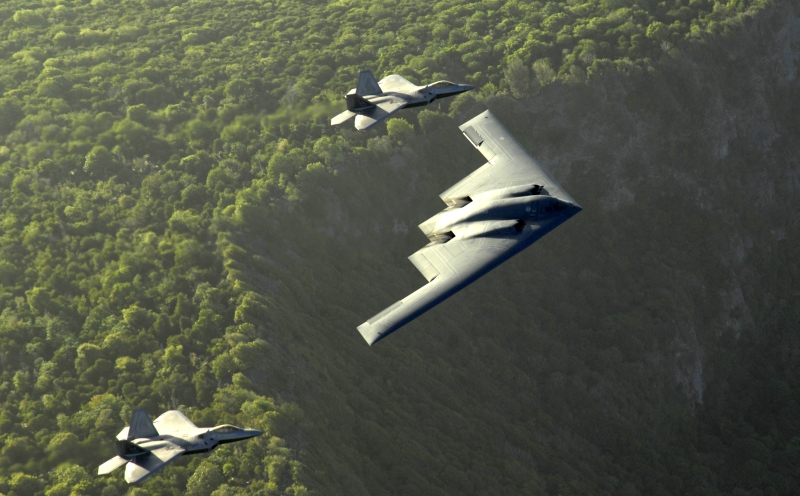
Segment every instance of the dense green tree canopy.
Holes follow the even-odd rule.
[[[407,264],[386,264],[385,253],[402,262],[421,243],[408,226],[439,209],[435,195],[480,164],[454,165],[453,153],[465,145],[452,132],[463,113],[490,102],[509,118],[514,132],[542,154],[567,154],[589,118],[617,127],[608,135],[637,135],[631,115],[664,113],[662,130],[682,146],[649,137],[647,152],[671,165],[703,163],[702,143],[685,138],[687,126],[706,132],[711,126],[681,110],[703,100],[708,92],[688,66],[686,50],[728,39],[768,5],[761,0],[646,2],[620,0],[549,2],[443,0],[421,9],[419,2],[207,0],[9,0],[0,5],[0,493],[57,495],[172,494],[380,494],[502,494],[671,494],[758,491],[789,494],[796,490],[800,432],[788,413],[797,409],[796,337],[785,330],[796,326],[796,235],[784,233],[775,246],[760,247],[785,267],[779,279],[756,278],[761,287],[779,287],[782,297],[754,309],[750,318],[769,338],[750,335],[724,345],[715,366],[755,399],[738,403],[722,387],[710,388],[702,410],[688,376],[651,372],[641,362],[671,354],[689,338],[672,335],[675,308],[709,329],[718,313],[744,322],[736,298],[723,301],[726,268],[711,254],[695,257],[694,245],[721,246],[724,227],[707,206],[695,209],[663,199],[661,186],[643,185],[647,208],[614,233],[602,232],[633,194],[625,184],[603,182],[609,175],[590,168],[571,185],[587,199],[599,182],[615,194],[596,201],[586,237],[564,234],[565,246],[601,245],[608,258],[586,253],[571,260],[545,243],[545,256],[559,262],[503,288],[495,278],[490,302],[471,298],[471,309],[498,317],[495,325],[515,332],[492,335],[474,319],[463,318],[430,349],[405,343],[379,352],[363,349],[354,327],[384,299],[420,284]],[[265,430],[265,436],[202,456],[181,459],[139,488],[128,488],[119,474],[97,478],[95,466],[115,454],[111,440],[139,406],[153,414],[179,407],[200,426],[226,422]],[[476,84],[476,91],[417,113],[412,111],[367,134],[326,126],[364,67],[381,76],[395,71],[418,83],[443,78]],[[548,125],[512,111],[554,96],[571,102],[569,110],[550,108]],[[593,160],[610,169],[635,170],[634,161],[589,143]],[[627,240],[642,228],[667,249]],[[761,91],[755,75],[734,87],[742,94]],[[540,306],[512,305],[507,294],[526,294]],[[771,125],[796,132],[783,113]],[[776,363],[765,372],[748,352]],[[787,94],[784,109],[798,109],[796,94]],[[740,159],[754,152],[744,146],[731,152]],[[538,133],[533,143],[523,131],[534,126]]]

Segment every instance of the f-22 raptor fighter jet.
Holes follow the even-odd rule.
[[[458,127],[468,139],[484,156],[488,162],[440,195],[447,208],[418,226],[431,242],[408,258],[429,282],[423,287],[377,314],[357,328],[370,346],[435,306],[532,244],[579,212],[581,208],[526,151],[488,110]]]
[[[426,86],[417,86],[400,76],[395,74],[386,77],[377,83],[370,70],[360,71],[357,88],[350,90],[345,97],[347,102],[347,110],[334,117],[331,121],[331,125],[338,125],[355,116],[355,126],[357,130],[366,130],[403,108],[407,108],[426,105],[437,99],[456,95],[473,89],[475,86],[458,84],[447,81],[438,81]]]
[[[207,452],[222,444],[238,441],[261,435],[262,431],[251,429],[243,429],[230,425],[222,425],[211,428],[201,428],[192,423],[183,413],[177,410],[171,410],[164,413],[152,422],[144,409],[136,409],[133,413],[130,426],[125,428],[118,434],[116,443],[117,455],[99,466],[98,475],[106,474],[126,464],[125,479],[128,483],[140,482],[146,479],[181,455]]]

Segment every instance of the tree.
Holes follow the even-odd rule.
[[[115,164],[115,160],[112,154],[105,146],[100,145],[92,148],[92,149],[86,156],[84,163],[83,170],[92,177],[97,178],[104,178],[113,172]]]
[[[16,125],[25,115],[22,109],[21,103],[17,100],[13,98],[0,98],[0,134],[5,134],[11,131]]]
[[[556,73],[551,67],[549,59],[539,59],[533,63],[533,70],[538,82],[541,86],[545,86],[554,81],[556,77]]]
[[[663,22],[656,21],[647,26],[646,36],[651,39],[655,41],[660,42],[668,39],[670,34],[670,30]]]
[[[226,480],[217,464],[207,461],[203,461],[200,465],[194,472],[187,482],[186,489],[188,496],[210,496],[212,492],[222,484]]]
[[[415,133],[412,125],[402,118],[394,118],[387,121],[387,133],[390,138],[399,144],[408,143],[412,141]]]
[[[529,93],[531,85],[531,77],[530,70],[521,59],[514,57],[508,64],[504,71],[505,76],[511,90],[512,94],[515,98],[521,98]]]
[[[39,12],[28,9],[20,9],[14,13],[13,17],[13,21],[19,25],[24,26],[34,26],[46,23],[45,22],[45,18]]]

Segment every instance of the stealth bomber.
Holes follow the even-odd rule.
[[[164,413],[152,422],[144,409],[135,409],[129,426],[124,428],[117,436],[116,444],[117,456],[103,463],[98,470],[99,475],[106,474],[126,464],[125,479],[129,484],[143,481],[181,455],[207,452],[222,444],[238,441],[261,435],[262,431],[251,429],[243,429],[227,424],[214,427],[198,427],[181,412],[177,410],[171,410]]]
[[[488,110],[458,127],[471,144],[481,152],[488,162],[440,195],[447,207],[418,226],[431,242],[408,258],[428,281],[426,285],[372,317],[357,328],[370,346],[421,315],[535,242],[579,212],[581,208],[573,199],[527,152]]]
[[[454,83],[447,81],[438,81],[426,86],[417,86],[397,74],[390,75],[377,82],[370,70],[360,71],[357,87],[346,94],[347,110],[334,117],[331,121],[331,125],[338,125],[355,116],[355,127],[359,130],[365,130],[370,128],[401,109],[426,105],[437,99],[453,96],[473,89],[474,86]]]

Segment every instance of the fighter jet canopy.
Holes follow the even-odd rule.
[[[426,87],[437,89],[441,88],[445,88],[453,86],[455,86],[455,83],[449,82],[451,81],[442,80],[430,84]]]
[[[225,424],[212,428],[214,429],[211,429],[212,432],[221,433],[229,433],[242,431],[243,429],[240,428],[232,425],[226,424]]]

